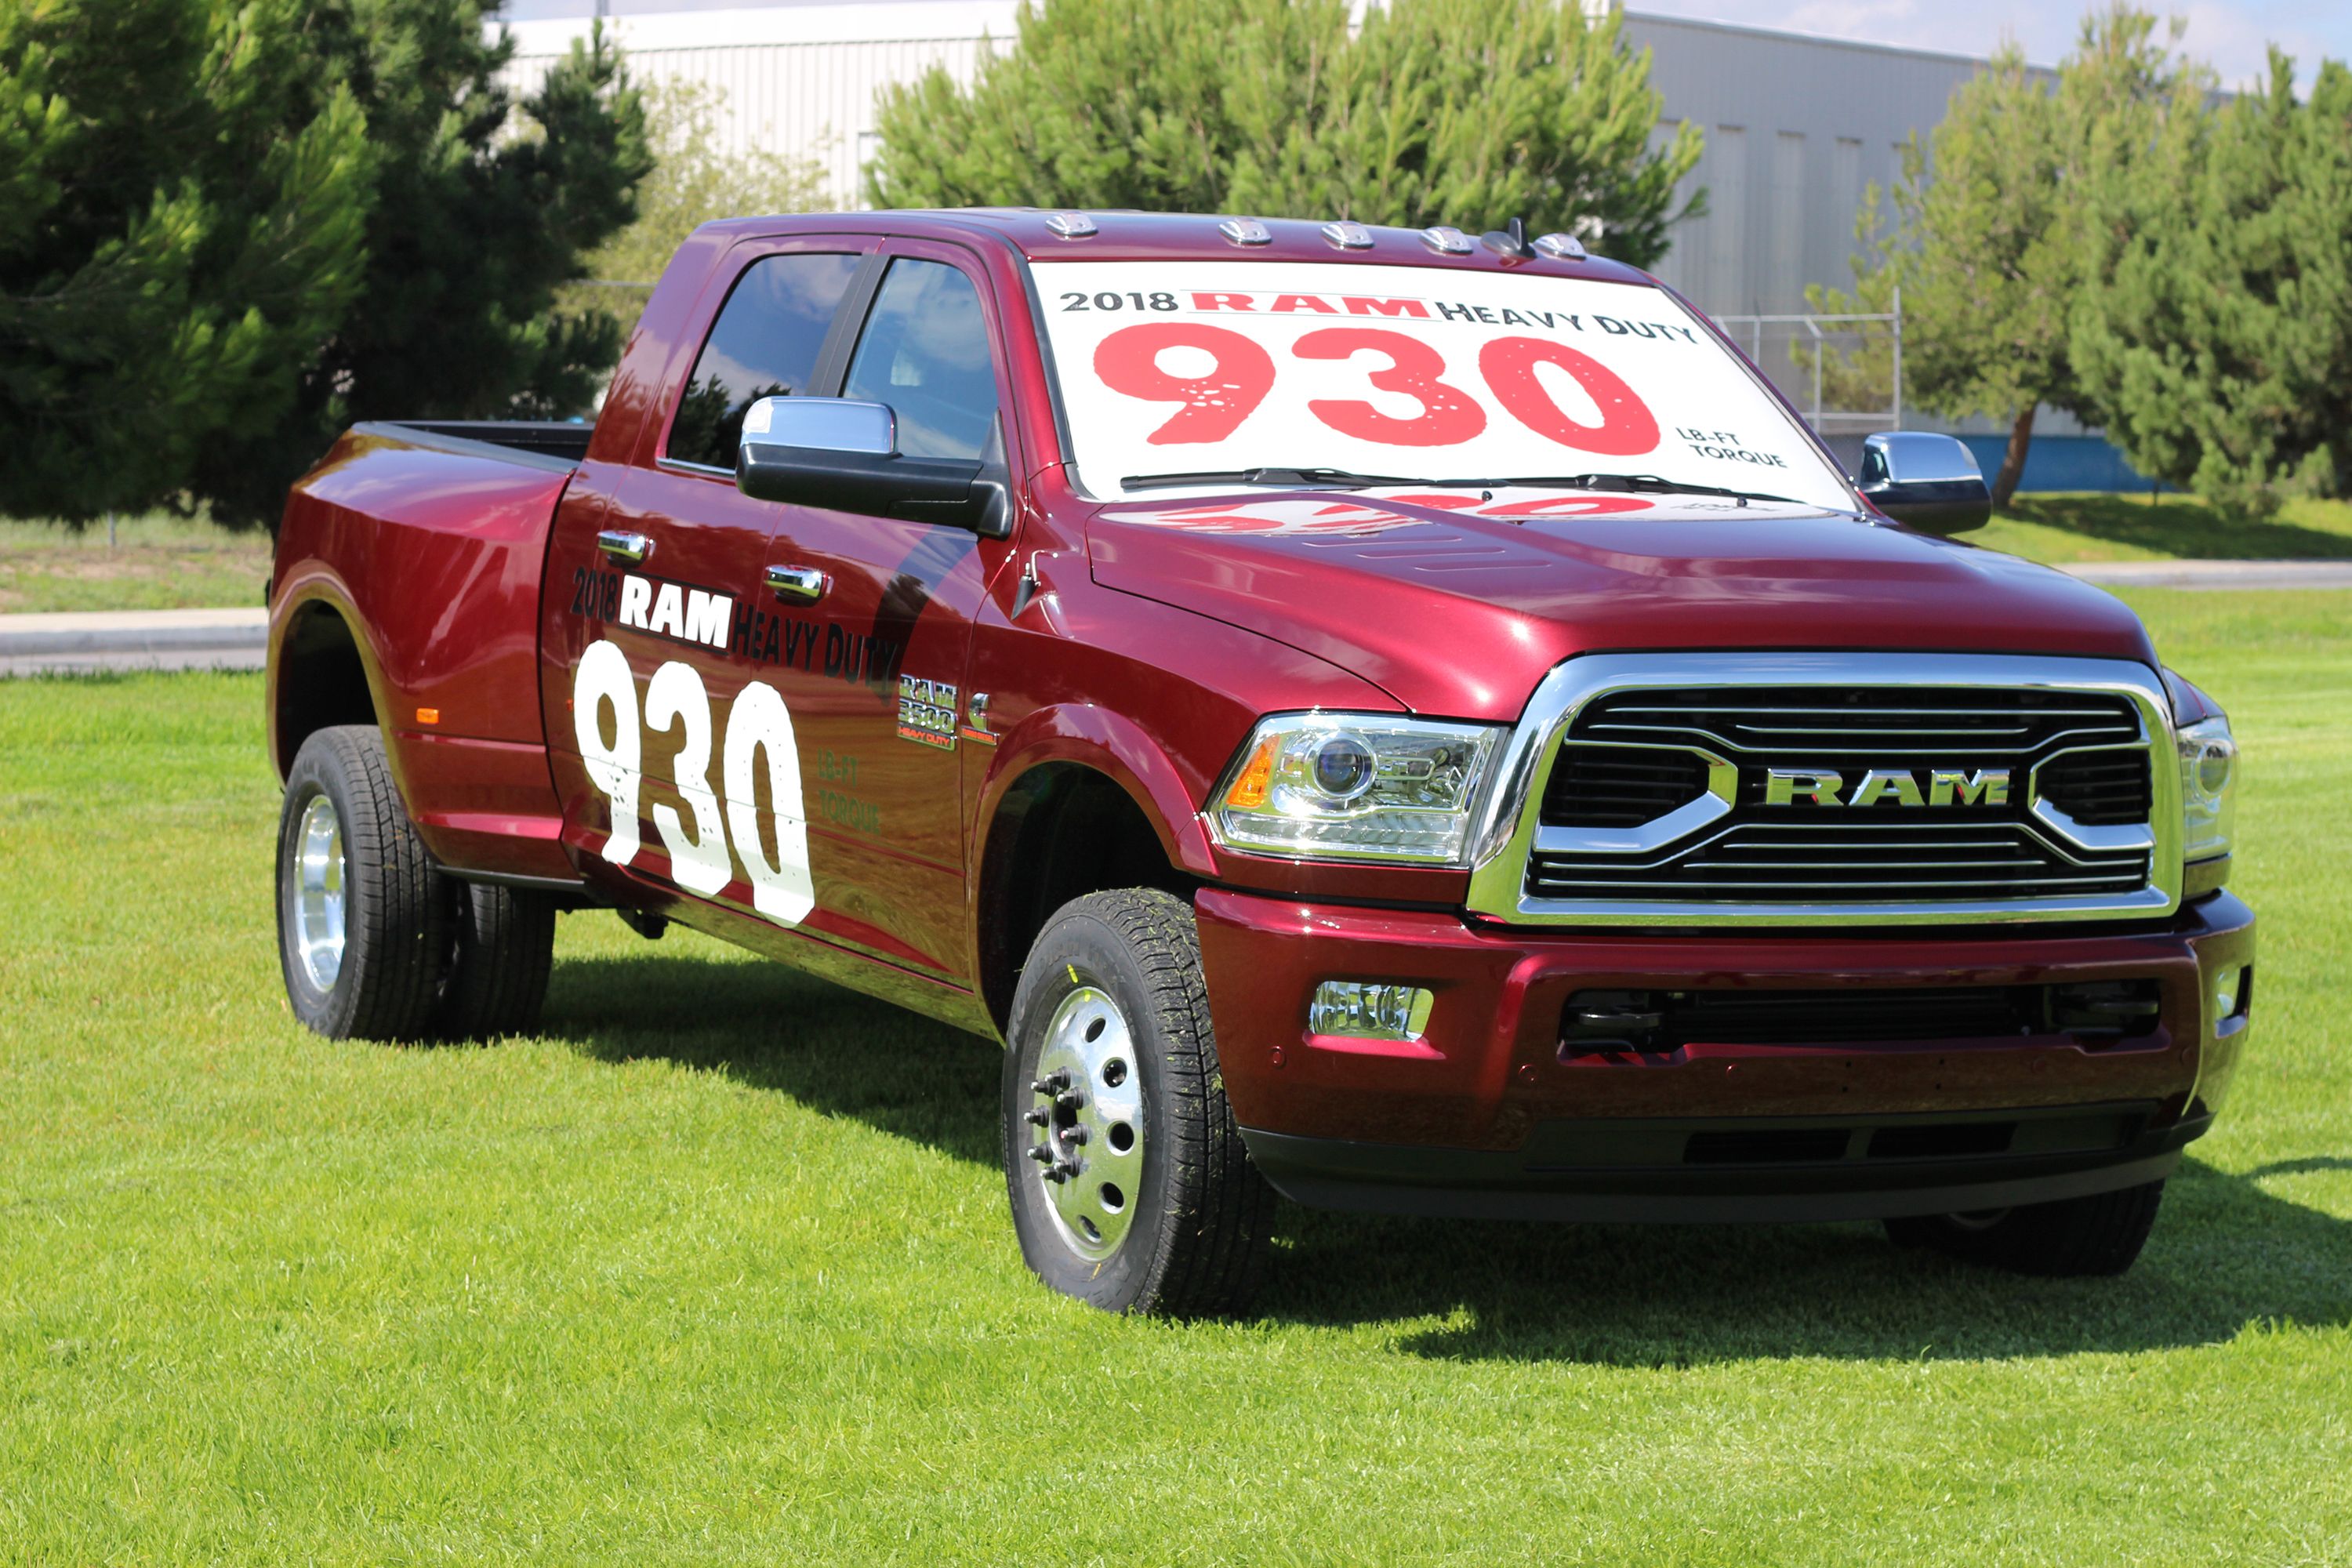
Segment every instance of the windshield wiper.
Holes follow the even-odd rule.
[[[1221,484],[1341,489],[1410,485],[1448,489],[1496,489],[1507,488],[1549,488],[1610,493],[1691,494],[1800,504],[1784,496],[1670,479],[1653,474],[1591,473],[1568,476],[1514,476],[1499,478],[1441,479],[1363,474],[1338,468],[1261,467],[1255,468],[1178,472],[1125,477],[1120,482],[1124,490]]]
[[[1404,477],[1362,474],[1337,468],[1262,467],[1245,469],[1212,470],[1129,476],[1119,481],[1125,490],[1224,483],[1289,488],[1352,489],[1431,482]]]
[[[1540,487],[1580,489],[1609,493],[1673,493],[1718,496],[1742,500],[1796,503],[1792,497],[1675,480],[1653,474],[1591,473],[1572,476],[1517,476],[1487,482],[1499,486]]]

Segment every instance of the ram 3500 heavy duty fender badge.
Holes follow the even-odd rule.
[[[902,674],[898,679],[898,736],[902,739],[951,752],[957,744],[959,688],[953,684]]]

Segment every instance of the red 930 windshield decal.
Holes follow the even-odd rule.
[[[1051,262],[1034,264],[1079,468],[1094,493],[1124,491],[1123,479],[1195,470],[1321,467],[1363,473],[1503,479],[1637,472],[1707,486],[1743,486],[1822,506],[1851,507],[1842,477],[1736,358],[1671,296],[1652,287],[1559,276],[1309,262]]]

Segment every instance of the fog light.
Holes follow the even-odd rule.
[[[2217,1025],[2237,1016],[2244,997],[2248,969],[2232,967],[2222,972],[2216,979],[2214,985],[2214,1019]]]
[[[1407,1041],[1420,1037],[1425,1028],[1433,1003],[1433,994],[1425,988],[1374,982],[1327,981],[1318,985],[1309,1005],[1309,1031],[1318,1035]]]

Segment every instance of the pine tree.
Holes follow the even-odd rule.
[[[2053,90],[2008,43],[1955,95],[1926,149],[1915,139],[1906,147],[1904,176],[1891,193],[1891,219],[1874,189],[1856,227],[1862,245],[1854,290],[1809,289],[1809,300],[1821,312],[1886,312],[1901,288],[1905,401],[1953,419],[1983,414],[2010,424],[2010,440],[1991,488],[1996,506],[2007,506],[2023,472],[2039,406],[2055,406],[2095,425],[2105,416],[2099,390],[2075,374],[2075,316],[2099,247],[2086,212],[2092,191],[2134,166],[2154,133],[2158,106],[2200,89],[2198,72],[2154,41],[2155,20],[2147,15],[2118,4],[2084,20],[2077,49],[2061,64]],[[1886,345],[1876,333],[1860,355],[1832,356],[1831,368],[1848,383],[1888,376]]]
[[[2151,132],[2132,138],[2138,155],[2111,170],[2092,193],[2095,241],[2089,280],[2074,312],[2072,348],[2083,378],[2109,407],[2109,430],[2136,465],[2245,515],[2267,515],[2288,495],[2352,496],[2352,72],[2338,61],[2323,63],[2308,100],[2296,100],[2292,60],[2273,49],[2268,85],[2214,110],[2195,82],[2158,106]]]
[[[246,440],[207,443],[190,484],[225,521],[276,522],[288,487],[346,424],[373,417],[548,417],[584,411],[618,353],[626,327],[593,305],[558,309],[562,286],[587,276],[586,257],[635,217],[635,188],[651,166],[642,103],[601,29],[551,69],[536,91],[519,101],[500,81],[512,43],[483,33],[488,0],[315,0],[299,9],[317,91],[348,93],[364,112],[374,159],[374,195],[360,292],[301,376],[292,412]]]
[[[1675,188],[1699,157],[1699,132],[1687,126],[1653,153],[1662,99],[1647,83],[1648,55],[1625,50],[1617,17],[1590,22],[1575,0],[1398,0],[1368,13],[1360,36],[1350,38],[1346,0],[1053,0],[1022,8],[1016,47],[990,58],[968,89],[940,70],[882,96],[877,121],[883,149],[867,172],[869,197],[891,205],[1018,205],[1248,213],[1262,216],[1347,217],[1376,225],[1490,226],[1518,216],[1534,230],[1572,230],[1612,256],[1649,266],[1665,252],[1670,224],[1698,205],[1676,206]]]
[[[624,332],[635,322],[647,294],[645,289],[612,287],[613,283],[653,284],[696,226],[715,219],[813,210],[823,200],[823,168],[815,160],[756,149],[730,150],[722,143],[720,116],[725,96],[707,84],[673,81],[641,89],[646,114],[646,138],[656,165],[637,187],[635,219],[604,242],[583,263],[596,283],[568,288],[559,296],[562,309],[592,307],[614,317]]]
[[[294,407],[299,380],[361,290],[372,167],[362,111],[347,89],[314,89],[300,45],[300,0],[53,0],[49,5],[0,6],[0,511],[85,520],[105,510],[144,509],[178,491],[205,447],[268,429]]]

